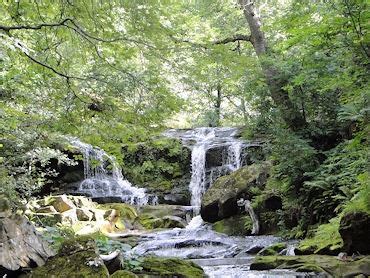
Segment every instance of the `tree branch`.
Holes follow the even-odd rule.
[[[85,78],[74,76],[70,76],[63,73],[44,63],[27,54],[27,53],[22,51],[23,54],[31,60],[37,64],[38,64],[50,70],[56,74],[67,79],[67,80],[71,79],[86,80]]]
[[[58,23],[44,23],[36,25],[26,25],[8,26],[0,25],[0,30],[5,30],[3,31],[8,32],[12,30],[38,30],[43,28],[44,27],[54,27],[65,26],[65,22],[66,23],[69,21],[73,22],[74,21],[70,18],[67,18]]]
[[[215,41],[212,43],[217,45],[220,44],[225,44],[233,42],[246,41],[252,42],[251,41],[251,36],[249,35],[237,34],[231,37],[220,40]]]

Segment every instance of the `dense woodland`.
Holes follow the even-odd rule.
[[[14,212],[23,207],[26,200],[40,195],[43,189],[55,181],[58,174],[49,164],[51,158],[66,166],[74,163],[59,147],[64,144],[66,136],[74,136],[90,144],[98,146],[115,157],[123,169],[129,164],[121,154],[123,145],[129,149],[139,142],[147,141],[169,128],[182,128],[230,126],[241,127],[244,140],[258,140],[264,143],[264,156],[272,165],[266,185],[251,202],[257,208],[267,195],[282,197],[282,207],[274,217],[277,233],[287,238],[306,239],[305,243],[323,247],[332,241],[337,244],[340,237],[338,230],[340,219],[346,213],[356,211],[370,213],[369,156],[370,109],[369,70],[370,47],[369,40],[369,6],[366,0],[302,1],[294,0],[251,1],[247,0],[203,1],[60,1],[3,1],[0,5],[0,193],[9,199]],[[153,176],[169,165],[154,164]],[[148,162],[134,168],[137,173],[145,173]]]

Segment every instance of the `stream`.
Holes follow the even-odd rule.
[[[164,133],[165,136],[180,139],[185,146],[190,148],[192,152],[191,162],[192,170],[189,188],[191,195],[190,207],[186,209],[192,212],[193,217],[185,228],[176,228],[152,232],[141,236],[138,241],[138,245],[131,250],[131,255],[138,256],[144,256],[151,255],[167,257],[177,257],[190,260],[201,266],[209,277],[257,277],[261,278],[290,277],[316,277],[307,273],[297,273],[287,270],[265,271],[251,271],[249,268],[254,258],[252,250],[257,248],[259,249],[281,241],[279,237],[262,235],[258,236],[229,236],[213,231],[210,224],[204,222],[199,214],[202,195],[218,177],[228,174],[247,164],[248,147],[259,147],[259,144],[244,141],[237,137],[238,128],[198,128],[189,130],[169,130]],[[145,189],[134,186],[122,176],[121,171],[113,158],[100,149],[74,139],[70,142],[76,147],[79,148],[84,156],[85,180],[81,183],[77,193],[87,195],[94,198],[105,197],[118,197],[120,201],[139,206],[149,204],[156,204],[156,197],[145,194]],[[220,155],[214,159],[215,163],[206,162],[209,150],[219,150]],[[95,160],[100,161],[100,166],[95,168],[90,164]],[[108,170],[108,163],[112,169]]]

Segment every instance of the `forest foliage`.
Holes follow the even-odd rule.
[[[147,140],[167,127],[183,127],[227,125],[246,126],[244,137],[249,139],[261,138],[268,142],[266,150],[274,165],[270,183],[280,184],[279,189],[286,197],[286,207],[295,207],[298,195],[301,226],[325,221],[351,206],[368,209],[369,191],[369,78],[369,8],[366,0],[303,1],[295,0],[254,1],[268,45],[267,53],[258,57],[249,37],[250,31],[239,2],[233,1],[59,1],[55,2],[45,1],[8,1],[0,4],[0,192],[13,195],[13,199],[28,196],[48,182],[48,177],[56,175],[47,171],[47,161],[54,157],[61,163],[71,163],[57,147],[65,141],[64,135],[76,136],[89,143],[100,146],[119,159],[122,145],[128,145]],[[297,129],[292,129],[285,116],[287,108],[275,102],[263,68],[273,68],[276,74],[272,77],[305,123]]]

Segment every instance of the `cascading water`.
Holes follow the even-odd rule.
[[[190,130],[168,130],[165,134],[166,136],[181,139],[185,146],[190,147],[192,151],[191,158],[191,163],[192,173],[189,185],[189,190],[191,194],[191,204],[195,215],[199,214],[202,196],[208,187],[220,176],[227,174],[240,168],[243,163],[242,151],[248,145],[243,141],[235,137],[238,129],[234,128],[213,128],[203,127]],[[220,165],[207,168],[206,162],[207,158],[207,152],[213,149],[217,149],[227,153],[220,158]]]
[[[145,205],[149,203],[156,203],[157,201],[155,196],[150,196],[145,193],[145,189],[135,187],[127,180],[123,177],[121,168],[118,165],[114,158],[101,149],[80,141],[76,138],[68,138],[69,142],[75,147],[80,150],[83,155],[84,173],[84,179],[80,184],[77,192],[86,195],[96,198],[105,197],[110,197],[119,198],[123,202],[139,205]]]

